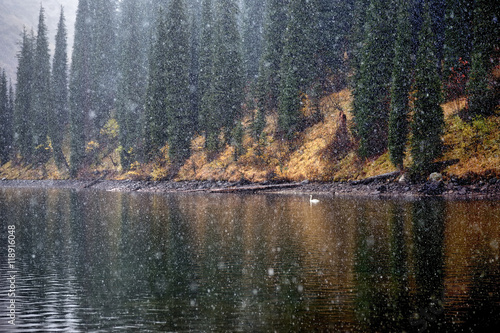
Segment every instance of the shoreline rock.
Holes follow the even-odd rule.
[[[449,199],[491,199],[500,200],[500,181],[477,182],[470,184],[462,184],[452,181],[430,181],[422,183],[410,183],[394,181],[374,181],[367,184],[361,184],[357,182],[341,182],[323,183],[319,182],[273,183],[268,182],[264,183],[235,182],[221,181],[169,181],[95,180],[0,180],[0,188],[27,188],[93,190],[150,193],[192,193],[196,192],[209,194],[216,193],[260,193],[295,194],[327,194],[342,197],[380,197],[384,198],[431,197],[441,197]]]

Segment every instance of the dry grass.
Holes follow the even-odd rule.
[[[454,115],[446,119],[446,131],[444,137],[444,141],[447,147],[443,160],[458,159],[459,163],[448,167],[444,171],[448,174],[460,177],[472,173],[480,175],[493,171],[500,174],[500,117],[496,116],[492,116],[488,118],[479,118],[469,123],[462,121],[458,116]]]
[[[341,181],[364,178],[397,170],[390,162],[388,152],[369,160],[362,160],[357,155],[356,142],[349,130],[352,124],[352,96],[348,89],[329,95],[321,99],[319,107],[323,121],[309,127],[291,142],[278,139],[275,135],[277,127],[277,116],[274,112],[266,115],[266,124],[262,136],[257,140],[250,135],[252,114],[248,114],[243,120],[244,131],[242,155],[235,157],[235,148],[228,145],[216,154],[207,152],[205,148],[205,140],[203,136],[197,136],[192,140],[191,157],[178,169],[173,168],[168,157],[168,145],[164,147],[156,160],[145,165],[135,161],[128,172],[122,172],[119,166],[119,149],[114,149],[113,143],[108,143],[108,150],[100,156],[98,161],[81,175],[87,177],[106,174],[107,178],[140,180],[151,179],[156,180],[169,179],[175,176],[175,180],[225,180],[234,181],[245,179],[257,182],[267,180],[280,180],[298,181],[307,179],[313,181]],[[485,119],[477,119],[470,123],[462,121],[458,116],[459,112],[465,105],[465,98],[443,104],[446,126],[443,138],[446,149],[442,160],[458,159],[459,163],[448,167],[443,171],[448,175],[463,177],[472,173],[481,175],[486,173],[500,174],[500,117],[495,116]],[[8,163],[0,168],[0,177],[12,179],[67,179],[68,174],[57,169],[51,158],[46,164],[37,167]],[[311,103],[305,99],[303,115],[312,115],[313,111],[306,109]],[[405,166],[411,165],[411,156],[405,159]],[[116,131],[114,126],[109,136],[112,140]],[[63,152],[68,156],[68,142]]]

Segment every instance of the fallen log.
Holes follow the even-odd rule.
[[[389,179],[396,178],[399,174],[400,176],[400,171],[395,171],[393,172],[387,173],[370,177],[360,180],[351,182],[353,183],[351,184],[357,185],[359,184],[364,185],[377,181],[384,181]]]
[[[302,185],[299,183],[289,183],[285,184],[263,185],[256,185],[236,187],[219,188],[213,189],[208,190],[209,193],[224,193],[247,192],[254,192],[268,190],[280,189],[298,187]]]
[[[81,188],[85,189],[89,188],[101,182],[102,178],[101,178],[94,180],[89,183],[88,183]]]

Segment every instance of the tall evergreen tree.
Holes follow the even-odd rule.
[[[438,67],[439,74],[441,75],[441,68],[440,64],[442,64],[444,57],[444,52],[445,30],[445,26],[446,6],[447,8],[446,0],[426,0],[428,1],[431,14],[432,26],[433,31],[435,40],[435,49]]]
[[[247,84],[252,82],[257,78],[259,70],[259,59],[261,59],[263,38],[262,29],[263,31],[264,18],[267,2],[266,0],[244,0],[242,12],[243,16],[242,50],[243,63],[245,74],[245,79]]]
[[[92,81],[91,68],[93,66],[92,57],[93,38],[91,22],[93,18],[90,5],[89,4],[90,0],[79,0],[75,24],[75,34],[73,47],[69,85],[71,147],[70,163],[71,175],[75,177],[83,162],[85,154],[85,146],[87,142],[94,130],[93,118],[95,118],[96,111],[92,93],[94,86]]]
[[[440,105],[442,101],[441,90],[441,86],[436,59],[435,48],[435,38],[432,28],[431,17],[427,5],[424,9],[424,22],[421,29],[419,37],[419,47],[415,72],[414,94],[413,120],[411,127],[412,132],[411,149],[413,160],[413,165],[412,167],[417,174],[425,174],[428,170],[434,160],[442,154],[442,143],[441,138],[444,126],[444,116],[443,111]]]
[[[452,74],[452,68],[456,68],[461,65],[459,59],[470,63],[471,59],[472,37],[472,22],[474,2],[469,0],[447,0],[446,3],[445,26],[445,37],[443,49],[444,54],[443,75],[445,80],[448,80]]]
[[[367,20],[368,8],[370,4],[370,0],[354,0],[353,9],[353,19],[349,37],[348,38],[350,45],[348,55],[350,68],[354,71],[354,76],[350,83],[354,89],[360,73],[361,53],[365,38],[365,25]]]
[[[200,104],[202,96],[199,91],[200,53],[200,35],[201,3],[197,2],[191,3],[189,4],[188,11],[190,29],[189,33],[190,39],[189,41],[190,45],[190,58],[189,81],[190,98],[189,98],[191,105],[190,109],[191,111],[191,123],[193,127],[193,134],[199,130],[199,124]]]
[[[11,117],[9,101],[9,95],[6,75],[5,70],[0,70],[0,165],[4,164],[9,160],[11,147],[12,142],[11,141],[12,134]]]
[[[317,51],[314,36],[314,29],[316,25],[314,18],[317,14],[317,9],[312,2],[305,0],[291,0],[289,10],[289,19],[286,31],[284,49],[281,64],[281,83],[279,99],[278,117],[278,124],[281,132],[289,139],[293,137],[297,129],[300,117],[301,93],[305,93],[307,89],[316,77],[315,51]]]
[[[166,144],[168,137],[167,133],[168,125],[168,120],[165,112],[167,96],[166,97],[167,74],[167,60],[165,56],[168,46],[166,42],[167,28],[163,10],[161,8],[158,15],[158,22],[154,42],[149,59],[149,71],[148,84],[146,98],[146,105],[144,127],[145,153],[148,160],[153,160],[159,150]]]
[[[319,55],[321,55],[320,72],[324,74],[320,77],[324,86],[327,76],[334,75],[333,89],[338,90],[344,88],[347,83],[347,79],[349,72],[348,66],[344,56],[351,53],[352,46],[349,40],[354,21],[354,11],[356,0],[321,0],[319,3],[319,25],[316,33],[320,39]]]
[[[353,15],[354,0],[315,0],[317,11],[317,20],[313,35],[316,40],[317,57],[319,78],[323,87],[329,76],[336,75],[336,84],[343,84],[347,75],[346,71],[343,65],[344,53],[348,51],[348,46],[347,42],[348,36],[348,32],[351,30]],[[340,85],[337,89],[343,88]]]
[[[391,77],[394,54],[394,21],[395,3],[390,1],[371,0],[364,29],[365,37],[360,56],[359,73],[356,72],[354,92],[354,114],[356,125],[356,131],[360,141],[360,155],[364,157],[371,157],[381,153],[387,148],[388,122],[390,103],[390,95]]]
[[[48,131],[48,126],[50,107],[50,74],[51,76],[50,62],[49,45],[47,33],[47,27],[45,23],[45,12],[42,6],[40,10],[38,28],[34,57],[34,67],[32,104],[33,110],[32,126],[33,130],[33,143],[38,152],[45,152],[45,145],[47,141]]]
[[[121,146],[121,165],[126,171],[134,161],[140,159],[141,151],[142,124],[144,115],[144,100],[146,92],[147,82],[147,65],[148,49],[143,46],[148,39],[149,29],[145,28],[145,23],[147,18],[144,8],[135,0],[126,0],[121,2],[121,9],[122,15],[120,27],[120,72],[119,87],[117,99],[117,119],[120,129],[119,137]]]
[[[210,105],[211,113],[208,119],[206,127],[206,141],[207,147],[211,150],[217,150],[219,146],[218,136],[220,129],[224,129],[225,139],[228,140],[235,124],[236,119],[241,115],[241,106],[243,99],[243,77],[240,39],[237,22],[238,6],[234,0],[221,0],[217,3],[216,12],[214,44],[216,47],[213,54],[212,73],[211,84],[207,101]]]
[[[214,40],[214,29],[215,29],[213,13],[213,7],[212,0],[202,0],[201,35],[199,57],[199,75],[198,90],[201,97],[201,101],[199,115],[199,129],[203,131],[207,132],[208,128],[207,126],[210,122],[211,113],[210,98],[210,90],[213,66]]]
[[[51,139],[54,156],[55,161],[59,168],[68,165],[62,151],[63,139],[66,132],[66,127],[68,123],[68,80],[67,47],[67,35],[63,8],[61,6],[61,10],[55,42],[55,48],[52,71],[52,80],[51,84],[52,92],[52,97],[51,114],[49,118],[49,135]]]
[[[281,77],[281,63],[283,55],[284,37],[288,19],[288,6],[289,0],[268,0],[267,8],[265,17],[264,30],[263,50],[259,65],[259,76],[258,80],[259,100],[260,100],[259,107],[260,111],[275,109],[278,104],[278,100]]]
[[[9,90],[8,94],[9,110],[11,115],[11,119],[9,120],[13,123],[11,123],[12,129],[14,129],[14,119],[15,99],[15,95],[11,79],[9,79]],[[13,130],[12,132],[12,136],[14,134]],[[12,141],[12,146],[14,142],[14,141]],[[13,140],[13,136],[12,139]]]
[[[473,47],[471,59],[471,70],[467,87],[468,109],[470,118],[481,115],[490,115],[498,103],[499,88],[495,89],[491,72],[494,67],[499,65],[500,61],[500,1],[475,0],[473,31]],[[498,78],[496,84],[498,87]]]
[[[15,145],[22,158],[29,161],[33,158],[33,134],[32,121],[33,117],[32,100],[34,69],[34,40],[33,31],[30,36],[24,28],[22,35],[21,49],[18,56],[17,79],[17,86],[15,100],[14,120],[15,140]]]
[[[12,83],[9,79],[9,84],[7,87],[7,77],[4,70],[2,71],[2,75],[0,79],[0,153],[0,163],[5,163],[12,158],[14,150],[14,92],[12,88]]]
[[[166,83],[166,92],[165,109],[168,129],[169,153],[171,160],[175,162],[180,162],[188,158],[190,154],[190,145],[193,126],[192,122],[189,86],[189,73],[190,63],[188,27],[188,22],[185,13],[185,5],[183,0],[171,0],[167,16],[166,33],[166,37],[164,41],[167,47],[166,52],[163,56],[166,58]]]
[[[92,65],[90,68],[92,79],[93,88],[92,88],[94,103],[95,103],[93,120],[94,124],[92,136],[97,136],[100,130],[109,118],[112,110],[115,104],[117,85],[116,74],[117,70],[116,25],[116,0],[90,0],[92,44],[91,49],[91,57]]]
[[[85,153],[85,144],[92,140],[97,140],[101,129],[109,118],[115,102],[117,86],[116,79],[117,66],[116,45],[116,0],[79,0],[75,25],[75,35],[71,66],[71,74],[69,83],[71,128],[72,137],[71,150],[71,174],[75,176],[77,171],[81,166]]]
[[[401,170],[403,167],[403,162],[408,133],[409,95],[411,84],[413,65],[410,52],[412,43],[411,35],[412,31],[411,22],[409,18],[409,7],[406,0],[402,0],[398,2],[398,20],[397,35],[395,47],[395,53],[392,76],[391,97],[391,102],[389,118],[389,127],[388,144],[391,162]]]

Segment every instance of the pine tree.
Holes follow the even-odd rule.
[[[442,154],[442,144],[441,137],[443,132],[444,122],[444,115],[440,103],[442,102],[440,77],[438,73],[437,60],[435,52],[435,39],[431,23],[431,17],[427,5],[424,10],[424,22],[421,29],[419,37],[419,48],[418,52],[415,72],[414,95],[413,120],[411,126],[412,134],[411,147],[411,151],[413,159],[413,169],[416,174],[423,175],[428,172],[432,162]]]
[[[5,117],[5,121],[4,128],[6,129],[5,136],[5,142],[7,149],[7,159],[12,159],[14,152],[14,111],[15,105],[14,92],[11,79],[9,79],[8,101],[7,112],[7,117]]]
[[[201,97],[201,100],[199,116],[199,129],[203,131],[207,132],[211,114],[210,97],[210,90],[213,66],[214,40],[214,21],[212,0],[204,0],[202,4],[201,33],[200,47],[199,64],[199,75],[198,90]]]
[[[54,156],[58,168],[67,167],[67,163],[62,151],[63,140],[69,118],[68,109],[68,79],[67,48],[67,35],[63,8],[61,6],[61,10],[55,42],[55,48],[52,71],[52,82],[51,80],[52,95],[51,114],[49,118],[49,135],[51,139]]]
[[[5,70],[0,69],[0,165],[6,163],[9,159],[10,153],[11,135],[12,131],[10,119],[9,99],[7,82]]]
[[[444,56],[443,75],[445,82],[455,79],[454,74],[462,74],[466,75],[466,68],[461,64],[470,63],[471,59],[472,39],[472,22],[474,2],[469,0],[446,0],[445,30],[445,37],[443,49]],[[453,92],[447,91],[448,95]],[[456,98],[457,96],[452,96]]]
[[[92,64],[90,68],[92,79],[92,87],[94,110],[92,136],[97,137],[101,128],[105,125],[115,104],[117,85],[116,74],[117,70],[116,35],[116,0],[90,0],[92,44],[91,47],[91,58]]]
[[[360,56],[359,71],[355,76],[354,99],[354,113],[357,135],[360,141],[359,153],[363,157],[371,157],[382,153],[387,147],[388,123],[390,104],[389,98],[390,94],[391,78],[394,54],[394,32],[393,15],[395,7],[392,1],[371,0],[364,29],[365,37]]]
[[[195,133],[198,132],[200,127],[199,120],[201,96],[199,89],[199,78],[200,66],[199,62],[200,58],[200,28],[201,8],[201,4],[195,1],[188,9],[188,13],[190,25],[189,31],[190,57],[189,82],[190,97],[189,98],[191,106],[190,107],[191,112],[190,116],[191,120],[190,121],[193,127],[191,132]]]
[[[288,6],[289,0],[268,0],[267,8],[265,17],[264,30],[263,50],[259,65],[258,91],[259,107],[260,112],[277,108],[278,102],[279,90],[281,78],[281,63],[283,55],[284,37],[288,19]]]
[[[90,69],[92,65],[92,26],[88,23],[92,22],[91,8],[89,5],[89,0],[79,0],[75,25],[75,33],[72,56],[71,69],[71,73],[69,82],[70,102],[70,126],[71,140],[70,171],[72,177],[76,176],[78,171],[81,167],[85,156],[85,147],[86,143],[94,129],[92,118],[95,114],[95,104],[93,100],[92,90],[94,86]]]
[[[411,35],[412,29],[409,17],[409,8],[406,1],[399,1],[397,35],[395,47],[395,53],[392,76],[391,97],[391,105],[389,117],[389,128],[388,145],[391,162],[402,171],[403,166],[403,162],[408,133],[409,96],[413,67],[410,50],[412,44]]]
[[[49,45],[47,33],[47,28],[45,22],[45,11],[41,6],[40,11],[34,58],[33,94],[32,98],[33,118],[31,118],[33,131],[33,143],[37,153],[43,153],[45,150],[45,145],[47,141],[48,131],[48,126],[50,107],[50,74],[51,76],[50,62]]]
[[[71,173],[74,177],[77,171],[82,165],[85,155],[85,147],[88,142],[99,139],[100,130],[109,118],[111,110],[114,108],[117,87],[116,78],[117,67],[116,58],[116,0],[79,0],[75,25],[75,36],[71,66],[71,74],[69,82],[71,129],[72,136],[71,147]]]
[[[291,0],[289,10],[289,19],[285,35],[283,56],[281,62],[281,78],[278,114],[278,125],[280,130],[287,139],[292,139],[297,131],[300,118],[301,94],[306,92],[310,85],[316,77],[317,71],[315,60],[315,55],[317,50],[314,37],[314,29],[316,26],[316,22],[310,14],[315,12],[317,8],[310,2],[306,0]]]
[[[21,50],[18,56],[17,79],[17,86],[15,100],[14,120],[15,140],[15,145],[22,158],[29,162],[33,156],[33,135],[32,120],[33,118],[32,103],[33,81],[34,73],[33,65],[34,61],[34,37],[32,32],[30,36],[24,28],[22,36]]]
[[[349,53],[348,51],[349,64],[351,68],[354,72],[354,76],[350,83],[350,84],[354,89],[360,73],[361,55],[361,51],[364,43],[365,37],[365,26],[368,12],[368,8],[370,4],[370,0],[354,0],[353,11],[352,17],[353,15],[352,25],[348,39],[350,44]]]
[[[262,52],[262,47],[263,41],[262,30],[264,19],[264,15],[267,4],[267,0],[244,0],[242,14],[243,18],[242,47],[242,54],[245,77],[246,84],[252,83],[258,76],[259,68],[259,62]]]
[[[166,84],[166,90],[165,109],[168,129],[167,131],[169,146],[169,154],[172,161],[176,162],[180,162],[188,158],[190,154],[190,143],[193,132],[193,128],[191,114],[191,106],[189,100],[190,95],[189,90],[189,71],[190,65],[189,42],[187,19],[185,13],[185,6],[183,0],[171,0],[167,16],[166,33],[166,37],[164,41],[166,45],[166,52],[163,56],[166,58],[165,68]]]
[[[445,18],[447,3],[446,5],[447,0],[428,0],[430,10],[432,23],[432,27],[435,38],[435,47],[436,57],[439,65],[443,62],[444,57],[444,53],[445,29]],[[441,66],[438,66],[438,72],[441,77]]]
[[[0,147],[1,152],[0,156],[0,160],[3,164],[13,157],[14,149],[14,93],[11,80],[9,78],[9,83],[6,97],[6,101],[5,110],[3,114],[0,111],[0,140],[3,144],[3,148]],[[6,88],[6,79],[4,85]],[[3,74],[5,77],[7,75]]]
[[[134,161],[140,159],[141,151],[142,124],[144,115],[144,100],[146,92],[147,80],[147,49],[144,45],[149,33],[148,29],[144,28],[144,23],[146,20],[146,14],[142,7],[134,0],[126,0],[121,3],[122,15],[122,19],[120,27],[121,38],[120,39],[120,74],[119,87],[117,101],[117,120],[120,128],[119,137],[121,148],[121,164],[123,169],[127,170]]]
[[[350,53],[352,48],[349,42],[350,35],[354,21],[354,16],[355,0],[321,0],[319,3],[319,21],[316,34],[319,38],[320,72],[320,78],[323,87],[332,89],[339,90],[345,87],[349,70],[343,55]],[[334,78],[332,88],[327,85],[328,81],[333,74]]]
[[[313,36],[316,40],[318,70],[319,78],[324,87],[329,76],[333,74],[338,75],[337,80],[342,81],[346,73],[344,73],[343,62],[344,54],[347,50],[347,32],[351,29],[352,19],[352,9],[354,5],[354,0],[315,0],[316,3],[317,21]]]
[[[158,16],[157,28],[155,38],[149,59],[149,71],[148,84],[146,96],[146,105],[144,127],[145,153],[147,160],[151,161],[165,144],[168,138],[167,134],[168,122],[165,111],[166,106],[165,103],[167,99],[166,93],[167,77],[166,73],[167,71],[166,57],[164,55],[168,52],[167,49],[166,39],[167,29],[163,10],[160,9]]]
[[[469,117],[472,118],[476,116],[486,116],[491,114],[498,103],[498,98],[499,90],[495,92],[491,73],[492,69],[499,65],[500,59],[500,25],[500,1],[496,0],[495,1],[477,0],[475,3],[474,13],[473,34],[473,46],[471,60],[471,69],[469,79],[467,86],[467,97]]]
[[[234,0],[222,0],[217,3],[216,10],[216,14],[214,44],[216,47],[213,54],[212,73],[211,83],[206,101],[210,107],[211,113],[208,119],[206,127],[206,144],[209,149],[213,151],[219,148],[218,132],[224,128],[225,139],[228,140],[238,117],[241,116],[241,106],[243,99],[243,78],[240,39],[237,22],[238,6]]]

